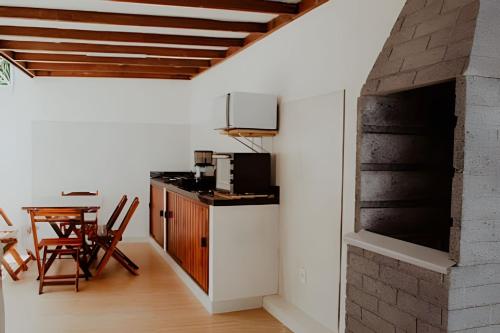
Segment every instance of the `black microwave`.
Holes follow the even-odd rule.
[[[271,186],[271,155],[267,153],[219,153],[212,155],[215,161],[216,173],[216,190],[221,192],[233,194],[269,194]]]

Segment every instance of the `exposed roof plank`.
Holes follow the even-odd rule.
[[[28,62],[56,62],[79,63],[91,63],[114,64],[125,64],[145,66],[157,66],[180,67],[194,67],[207,68],[211,66],[210,60],[192,59],[162,58],[150,58],[152,57],[142,58],[116,57],[100,56],[93,56],[69,54],[39,53],[24,53],[16,52],[13,56],[16,60]]]
[[[144,4],[191,7],[214,9],[230,10],[252,12],[278,14],[294,14],[298,12],[298,6],[297,4],[260,0],[181,0],[113,0],[119,2],[124,2]]]
[[[192,77],[188,75],[166,74],[140,73],[131,73],[109,72],[96,72],[74,71],[36,71],[35,74],[38,77],[82,77],[105,78],[136,78],[159,79],[189,80]]]
[[[69,43],[36,42],[30,41],[22,41],[0,40],[0,50],[25,50],[69,52],[83,52],[106,53],[135,54],[159,56],[181,57],[194,58],[224,58],[226,55],[226,51],[222,50],[191,49],[185,48],[148,47],[144,46],[109,45],[101,44]]]
[[[283,26],[289,23],[294,20],[295,16],[291,15],[279,15],[279,16],[267,23],[268,29],[270,31],[274,31],[272,30],[278,29]]]
[[[328,2],[330,0],[302,0],[299,4],[299,13],[295,15],[288,15],[284,14],[279,16],[267,23],[268,27],[268,32],[264,33],[251,33],[245,38],[245,42],[243,47],[231,47],[228,49],[226,58],[222,59],[211,59],[211,65],[214,66],[218,65],[223,62],[229,58],[234,56],[248,48],[254,44],[261,40],[290,23],[304,15],[314,9]]]
[[[13,36],[21,36],[66,39],[72,39],[94,41],[106,41],[123,42],[146,43],[172,44],[187,45],[212,46],[228,47],[237,46],[243,46],[244,39],[238,38],[229,38],[207,37],[195,36],[169,35],[149,33],[123,32],[103,31],[68,29],[63,29],[36,27],[0,26],[0,35]]]
[[[312,9],[313,9],[329,1],[330,0],[300,0],[302,1],[298,4],[299,8],[299,13],[305,13]]]
[[[106,24],[136,26],[191,29],[213,30],[222,31],[245,32],[267,32],[267,25],[264,23],[226,21],[196,18],[146,15],[129,14],[102,12],[53,9],[32,8],[26,7],[14,7],[0,6],[0,17],[57,21]]]
[[[0,52],[10,61],[30,76],[147,78],[188,80],[230,57],[235,55],[310,11],[329,1],[327,0],[303,0],[297,4],[259,0],[111,0],[117,2],[214,9],[278,14],[267,23],[226,21],[200,18],[126,14],[120,13],[72,10],[0,6],[0,17],[64,22],[102,24],[101,32],[83,28],[76,29],[39,27],[0,26],[0,35],[25,37],[24,40],[0,40]],[[220,31],[247,32],[247,38],[212,37],[179,35],[125,31],[107,31],[106,25],[112,25],[190,29]],[[46,38],[56,41],[26,41],[26,37]],[[162,44],[157,46],[123,45],[127,43]],[[83,42],[56,42],[61,39]]]
[[[31,72],[24,67],[24,63],[19,61],[14,58],[14,52],[9,51],[5,50],[0,50],[0,56],[7,60],[8,61],[13,65],[31,77],[34,77],[34,73]]]
[[[45,63],[42,62],[38,63],[28,63],[26,67],[31,71],[37,70],[46,71],[77,71],[100,72],[112,72],[135,73],[145,73],[168,74],[184,74],[191,75],[199,73],[199,69],[192,67],[175,67],[153,66],[122,65],[114,64],[99,64],[77,63]]]

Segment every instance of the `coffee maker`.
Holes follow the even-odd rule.
[[[204,177],[214,177],[213,152],[214,151],[202,150],[194,151],[194,155],[195,177],[196,181],[198,181]]]

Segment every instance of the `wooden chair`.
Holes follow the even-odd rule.
[[[117,245],[122,239],[123,234],[139,204],[139,200],[136,196],[133,201],[119,228],[115,231],[111,230],[108,235],[96,237],[96,243],[105,250],[105,253],[97,267],[96,277],[99,277],[106,265],[112,257],[116,260],[133,275],[138,275],[137,270],[140,268],[122,252],[117,247]]]
[[[85,226],[87,229],[89,233],[91,233],[97,229],[98,219],[98,212],[93,212],[89,214],[91,214],[91,218],[89,220],[88,216],[85,216]],[[81,197],[96,196],[100,195],[98,190],[94,192],[82,191],[64,192],[61,192],[61,196],[66,197]],[[68,226],[63,226],[63,229],[67,227]]]
[[[0,227],[0,242],[3,246],[4,256],[0,258],[1,263],[5,269],[14,281],[18,281],[20,272],[29,270],[27,265],[33,258],[34,260],[32,253],[28,252],[28,256],[24,260],[16,248],[17,242],[17,229],[13,225],[12,221],[8,217],[4,211],[4,210],[0,208],[0,217],[2,218],[6,225],[5,227]],[[10,263],[5,259],[7,254],[10,254],[16,263],[18,267],[16,268],[12,267]]]
[[[80,270],[80,253],[82,246],[84,232],[76,233],[78,237],[58,238],[46,238],[39,240],[37,224],[66,224],[70,223],[76,228],[83,228],[84,220],[84,214],[82,210],[71,208],[44,208],[31,210],[30,213],[35,251],[39,273],[39,294],[42,294],[44,286],[53,285],[75,285],[75,289],[78,293],[79,286]],[[70,255],[71,259],[75,260],[76,266],[75,274],[59,275],[48,275],[47,260],[47,254],[58,256]],[[40,259],[40,250],[43,250],[43,257]]]
[[[125,206],[128,200],[127,196],[123,195],[115,209],[106,224],[105,228],[106,234],[110,234],[114,226]],[[89,261],[89,265],[96,259],[99,251],[102,247],[96,242],[94,242],[91,253]],[[97,228],[88,231],[87,234],[90,240],[95,240],[97,236]]]

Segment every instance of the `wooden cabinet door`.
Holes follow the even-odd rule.
[[[190,272],[193,277],[206,293],[208,291],[208,274],[209,248],[208,244],[209,240],[209,210],[207,206],[194,203],[191,207],[191,220],[190,227],[192,236],[189,249],[191,266]]]
[[[200,286],[206,292],[208,292],[208,246],[209,224],[209,211],[208,206],[184,197],[175,193],[168,192],[168,209],[169,213],[168,228],[168,252],[179,264]]]
[[[182,215],[180,209],[180,201],[181,197],[175,193],[169,192],[167,194],[167,250],[170,255],[182,266],[184,261],[183,251],[181,251],[184,241],[183,242],[184,233],[183,228]]]
[[[164,219],[163,214],[165,207],[166,201],[164,188],[157,186],[151,185],[150,191],[151,193],[150,222],[150,234],[163,249],[165,240],[164,237],[165,233],[164,226]]]

